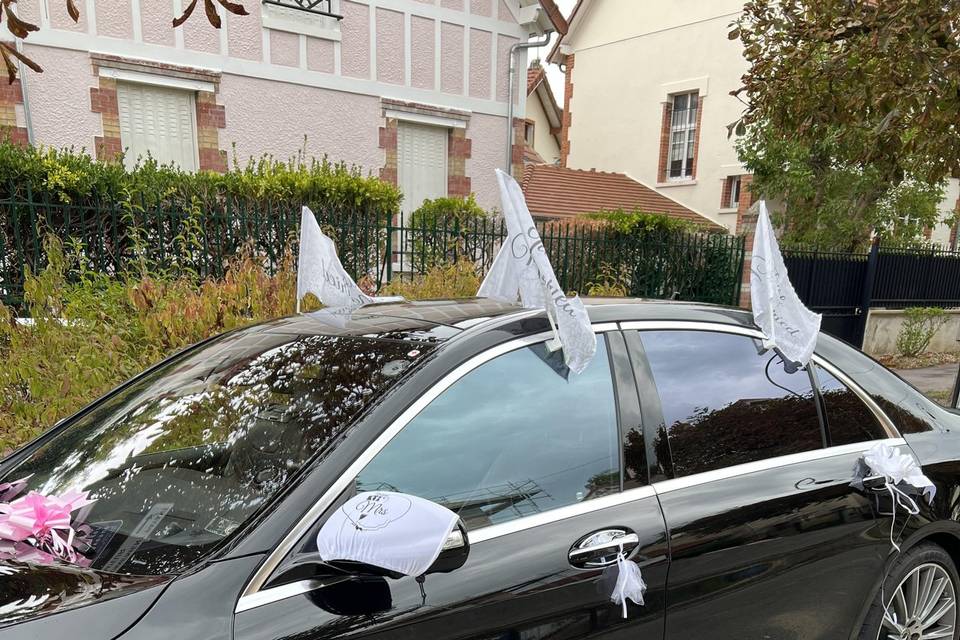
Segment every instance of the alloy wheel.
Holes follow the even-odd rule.
[[[878,640],[926,640],[942,638],[952,640],[955,636],[957,618],[956,589],[947,570],[937,563],[924,563],[912,569],[900,583],[887,602]]]

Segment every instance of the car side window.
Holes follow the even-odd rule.
[[[842,445],[886,438],[889,436],[874,414],[852,390],[822,367],[816,367],[816,376],[824,402],[826,419],[832,445]]]
[[[760,340],[745,336],[718,332],[672,330],[639,332],[660,397],[668,443],[676,476],[684,476],[774,457],[817,449],[823,447],[823,437],[809,374],[805,369],[788,374],[779,355],[763,348]]]
[[[443,504],[460,515],[469,530],[596,498],[620,490],[620,456],[615,396],[605,340],[598,335],[597,354],[587,369],[579,375],[569,372],[563,364],[561,351],[550,353],[542,343],[508,352],[487,362],[465,375],[431,402],[378,453],[356,478],[356,490],[389,490],[413,494]]]

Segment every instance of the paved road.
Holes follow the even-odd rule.
[[[952,389],[958,370],[958,364],[954,363],[916,369],[896,369],[897,373],[924,393],[948,390]]]

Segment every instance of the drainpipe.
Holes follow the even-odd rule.
[[[507,127],[506,165],[505,169],[508,174],[512,176],[512,150],[514,138],[513,120],[514,118],[514,92],[516,69],[516,54],[518,50],[522,50],[541,47],[549,44],[550,38],[553,31],[546,31],[541,40],[529,41],[512,45],[509,51],[508,94]]]
[[[34,137],[30,107],[27,86],[26,68],[22,61],[18,60],[18,73],[21,83],[21,88],[23,100],[23,107],[25,126],[27,133],[28,144],[32,146],[34,143]],[[22,41],[19,39],[15,39],[16,46],[16,50],[22,54]]]

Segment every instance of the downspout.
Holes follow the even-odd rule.
[[[512,155],[514,135],[514,128],[513,124],[514,116],[514,92],[516,69],[516,51],[545,46],[550,43],[550,37],[553,32],[552,30],[544,33],[541,40],[523,42],[512,45],[509,52],[508,93],[506,162],[505,169],[508,174],[512,175]]]
[[[21,89],[23,101],[23,105],[24,119],[28,144],[34,146],[34,137],[29,99],[28,94],[26,72],[25,66],[22,61],[18,59],[18,73],[21,83]],[[22,54],[22,40],[16,38],[16,50]]]

